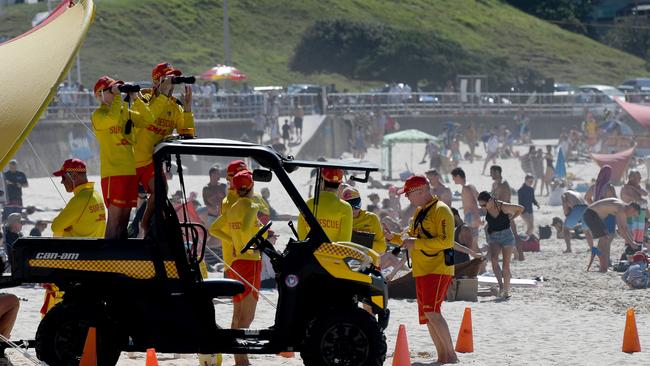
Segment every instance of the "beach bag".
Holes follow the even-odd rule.
[[[539,252],[540,250],[540,245],[539,240],[536,236],[532,235],[528,236],[519,236],[522,241],[522,250],[525,252]]]
[[[552,231],[550,226],[548,225],[544,226],[540,226],[538,227],[539,233],[539,239],[542,240],[551,238],[552,234]]]

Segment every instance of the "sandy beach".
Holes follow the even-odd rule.
[[[510,300],[500,301],[492,297],[479,297],[479,302],[448,302],[443,305],[443,314],[448,321],[452,337],[455,343],[464,309],[470,306],[472,313],[475,352],[470,354],[459,354],[460,364],[483,365],[613,365],[646,364],[650,358],[650,290],[628,290],[617,272],[602,273],[585,271],[589,256],[586,240],[573,240],[573,253],[563,255],[564,241],[556,238],[554,230],[552,238],[542,241],[540,253],[526,253],[526,261],[512,263],[513,278],[529,279],[545,277],[536,288],[514,288]],[[414,365],[432,365],[436,357],[434,347],[425,327],[417,324],[417,307],[414,301],[390,300],[391,318],[386,333],[388,344],[388,357],[385,364],[390,366],[399,324],[405,324],[412,361]],[[24,298],[12,336],[15,339],[32,339],[39,323],[43,292],[41,288],[25,287],[5,290]],[[34,215],[31,219],[52,219],[64,204],[53,185],[63,189],[56,179],[41,178],[30,180],[30,186],[24,190],[25,205],[34,205],[45,210]],[[621,352],[626,309],[634,307],[642,352],[630,355]],[[421,143],[394,149],[394,166],[403,166],[406,161],[415,173],[423,173],[427,166],[417,164],[425,149]],[[278,182],[274,180],[268,184],[257,184],[256,189],[267,186],[272,190],[271,204],[279,213],[297,213]],[[484,162],[480,160],[473,163],[461,162],[470,183],[480,190],[489,190],[491,183],[490,177],[480,175]],[[516,190],[520,187],[524,178],[518,158],[497,161],[503,168],[503,175]],[[537,197],[543,208],[535,212],[536,225],[550,224],[553,216],[563,216],[559,205],[554,207],[546,205],[547,196]],[[272,325],[275,309],[269,304],[260,300],[253,328],[263,328]],[[252,355],[251,360],[254,365],[302,365],[298,354],[293,360],[269,355]],[[568,170],[586,181],[596,176],[598,168],[593,162],[569,165]],[[196,355],[183,355],[178,359],[163,353],[159,359],[161,365],[198,365]],[[232,311],[229,299],[215,306],[219,324],[227,327]],[[291,174],[297,187],[307,198],[309,170],[303,169]],[[207,175],[186,177],[187,191],[200,192],[207,179]],[[278,243],[286,243],[291,233],[285,222],[275,222],[273,228],[281,234]],[[131,360],[124,352],[118,365],[144,365],[144,353]],[[31,365],[29,361],[13,350],[7,350],[12,365]],[[623,241],[618,237],[612,244],[612,260],[616,261],[623,249]],[[387,191],[366,189],[362,183],[359,187],[366,206],[368,193],[377,192],[383,198],[387,196]],[[380,164],[381,152],[374,148],[369,150],[366,160]],[[263,291],[273,303],[277,298],[277,291]],[[224,355],[224,365],[234,365],[232,356]],[[171,193],[178,187],[178,179],[170,181]],[[33,226],[24,225],[23,231],[26,235]],[[515,149],[523,153],[528,147],[520,146]],[[459,186],[451,184],[452,191],[459,191]],[[641,169],[643,179],[648,178],[645,169]],[[480,237],[480,245],[485,244],[485,237]],[[403,208],[408,203],[403,199]],[[66,199],[70,196],[63,192]]]

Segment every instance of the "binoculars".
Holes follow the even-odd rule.
[[[172,84],[193,84],[196,82],[196,78],[193,76],[175,76],[173,77],[172,78]]]
[[[118,88],[120,92],[125,93],[139,92],[140,91],[140,87],[139,85],[131,84],[125,84],[121,85],[118,85]]]

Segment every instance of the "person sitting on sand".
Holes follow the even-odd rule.
[[[644,253],[639,251],[640,252],[636,252],[632,258],[632,262],[630,266],[622,276],[622,280],[632,289],[646,289],[650,284],[650,274],[648,271],[648,257]]]
[[[484,262],[484,259],[479,249],[472,247],[472,233],[470,228],[463,221],[457,209],[455,208],[451,208],[454,219],[455,228],[454,235],[454,262],[455,278],[476,278]],[[473,258],[470,261],[470,256]]]
[[[582,198],[578,192],[569,189],[568,191],[564,192],[561,197],[565,220],[562,226],[561,226],[566,246],[564,253],[572,253],[571,242],[571,237],[570,230],[575,229],[582,226],[583,221],[582,220],[583,214],[587,207],[586,201]],[[593,248],[593,238],[590,232],[586,227],[584,231],[590,248]]]
[[[611,215],[615,217],[615,222],[618,227],[618,231],[625,241],[625,244],[633,248],[639,249],[640,245],[635,243],[632,236],[627,227],[627,217],[639,216],[640,206],[634,202],[627,204],[622,200],[615,198],[606,198],[595,202],[588,206],[583,215],[583,221],[589,228],[594,239],[599,239],[597,250],[592,253],[599,255],[600,267],[600,272],[607,272],[610,260],[609,256],[610,252],[610,246],[614,236],[614,231],[607,224],[605,220]]]

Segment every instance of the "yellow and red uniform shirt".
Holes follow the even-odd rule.
[[[156,96],[149,94],[144,94],[144,98],[149,100],[149,107],[154,117],[154,121],[143,126],[137,126],[136,139],[134,150],[136,168],[146,166],[152,162],[152,158],[154,146],[164,138],[172,133],[174,129],[179,130],[186,128],[194,128],[194,118],[192,112],[185,112],[182,106],[176,103],[175,97],[170,97],[160,94]]]
[[[316,217],[324,231],[332,242],[336,242],[351,241],[353,221],[352,208],[348,203],[338,198],[335,193],[327,191],[320,191],[319,203]],[[310,229],[301,213],[298,218],[297,230],[299,239],[304,241]],[[313,198],[306,202],[310,210],[313,212],[314,200]]]
[[[63,237],[104,237],[106,226],[106,217],[104,201],[100,193],[95,190],[93,181],[77,186],[73,191],[74,195],[63,210],[56,216],[52,222],[51,228],[54,236]]]
[[[220,217],[226,215],[228,211],[236,202],[240,198],[235,190],[228,188],[226,197],[222,201]],[[226,264],[230,265],[233,260],[232,251],[233,253],[233,245],[231,239],[221,239],[222,243],[222,248],[223,258]],[[210,234],[218,238],[214,231],[216,229],[213,222],[209,230]]]
[[[232,243],[231,251],[229,255],[232,261],[241,259],[246,260],[261,260],[259,252],[250,250],[243,253],[240,252],[250,240],[259,230],[262,226],[257,217],[259,207],[251,198],[245,197],[241,197],[227,210],[225,214],[220,215],[210,228],[210,233],[223,241],[227,241]],[[226,257],[226,248],[224,248],[224,257]],[[230,265],[233,262],[226,262]]]
[[[100,173],[102,178],[114,176],[122,176],[135,175],[134,153],[133,148],[135,133],[125,134],[125,126],[129,118],[134,122],[133,128],[146,125],[153,122],[154,118],[148,106],[138,98],[134,103],[130,111],[127,104],[118,97],[115,97],[110,105],[103,104],[92,114],[91,119],[94,131],[100,147]]]
[[[373,233],[374,237],[372,247],[373,250],[380,254],[386,253],[387,246],[383,230],[378,216],[371,212],[364,210],[360,210],[358,217],[353,217],[353,231],[359,231]]]
[[[416,238],[414,248],[411,252],[412,264],[412,272],[414,277],[424,276],[430,274],[454,275],[454,266],[447,266],[445,263],[443,250],[453,248],[454,240],[454,220],[450,207],[435,198],[429,203],[416,209],[408,231],[409,236]],[[414,226],[415,219],[422,210],[431,206],[436,205],[429,209],[425,217],[422,221],[422,225]],[[401,244],[402,240],[398,235],[394,235],[391,241],[397,244]],[[433,237],[429,239],[422,229],[422,227]]]

